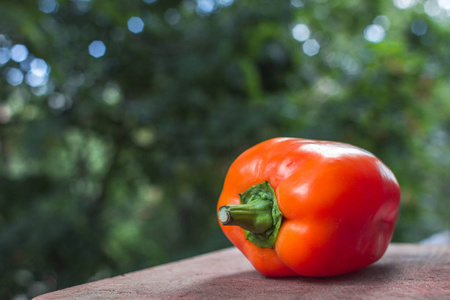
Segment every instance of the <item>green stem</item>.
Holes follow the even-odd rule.
[[[227,205],[219,207],[218,216],[221,223],[226,226],[238,226],[244,229],[247,240],[262,248],[273,248],[278,234],[282,219],[282,215],[279,209],[274,190],[267,181],[250,187],[247,191],[239,194],[241,204],[235,205]]]
[[[236,205],[227,205],[220,207],[218,215],[220,220],[223,225],[232,225],[239,226],[244,229],[254,233],[262,233],[266,231],[271,228],[273,224],[272,213],[272,205],[267,202],[253,202],[255,203]]]

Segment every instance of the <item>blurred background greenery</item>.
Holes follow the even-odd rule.
[[[367,149],[382,159],[395,173],[402,187],[401,213],[394,238],[395,242],[415,242],[449,227],[450,161],[450,0],[309,1],[163,0],[106,1],[80,0],[0,1],[0,298],[27,299],[42,293],[171,261],[230,246],[217,225],[215,209],[227,168],[242,151],[259,142],[277,136],[287,136],[347,142]]]

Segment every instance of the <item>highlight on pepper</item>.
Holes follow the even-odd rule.
[[[398,215],[400,196],[400,187],[392,171],[382,162],[370,152],[349,144],[293,138],[275,138],[259,144],[242,153],[233,163],[228,171],[218,203],[217,212],[219,223],[224,233],[237,248],[243,253],[260,273],[272,277],[299,276],[297,275],[321,277],[340,275],[362,268],[375,262],[382,257],[391,241]]]

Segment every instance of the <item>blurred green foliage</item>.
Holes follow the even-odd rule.
[[[27,298],[49,291],[162,263],[229,246],[216,222],[215,207],[228,166],[245,148],[278,135],[348,142],[367,149],[382,159],[395,173],[402,187],[402,207],[394,242],[415,242],[449,226],[450,140],[450,14],[443,1],[299,1],[166,0],[124,1],[55,0],[23,1],[1,0],[0,16],[0,298]],[[12,47],[18,44],[26,46],[29,57],[20,63],[22,52]],[[41,58],[40,64],[31,64],[33,58]]]

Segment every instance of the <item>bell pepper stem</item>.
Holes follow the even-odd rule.
[[[274,248],[275,243],[282,220],[282,214],[278,207],[275,193],[269,182],[267,181],[252,186],[244,192],[239,194],[241,204],[232,204],[221,206],[218,211],[218,218],[222,225],[227,226],[238,226],[243,229],[247,240],[262,248]]]
[[[272,206],[267,202],[258,202],[260,203],[255,203],[235,205],[226,205],[219,208],[218,215],[222,225],[239,226],[244,229],[254,233],[262,233],[269,229],[273,226],[272,211]]]

